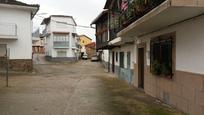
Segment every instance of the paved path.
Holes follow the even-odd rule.
[[[0,85],[0,115],[181,115],[181,113],[175,112],[175,110],[167,108],[155,103],[154,99],[137,90],[133,87],[128,85],[124,82],[117,79],[113,76],[111,74],[105,73],[100,63],[87,61],[79,61],[81,62],[66,64],[54,64],[34,65],[36,73],[28,74],[24,74],[12,75],[10,78],[10,87],[6,88],[3,78],[1,76]]]

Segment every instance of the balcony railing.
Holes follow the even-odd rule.
[[[18,25],[14,24],[0,23],[0,39],[17,39],[17,26]]]
[[[135,21],[142,17],[153,9],[155,8],[166,0],[133,0],[133,2],[129,3],[128,8],[124,11],[120,11],[122,12],[120,16],[119,17],[120,30],[124,29],[126,27]]]
[[[69,48],[69,42],[67,41],[54,41],[53,43],[53,47],[56,48]]]

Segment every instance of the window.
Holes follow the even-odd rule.
[[[124,52],[120,52],[120,67],[123,68],[124,68]]]
[[[67,52],[65,51],[57,51],[57,57],[67,57]]]
[[[158,75],[171,76],[172,78],[172,57],[173,41],[173,36],[171,35],[162,35],[164,36],[160,36],[156,38],[154,39],[156,40],[151,40],[151,47],[150,51],[151,55],[150,59],[151,65],[151,73],[156,74],[154,75]]]
[[[116,62],[118,62],[118,52],[116,52]]]
[[[56,41],[64,42],[65,41],[69,41],[69,35],[59,34],[54,34],[53,36],[53,40]]]
[[[131,52],[127,52],[127,68],[130,69],[131,63]]]

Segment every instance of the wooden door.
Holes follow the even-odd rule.
[[[144,57],[144,48],[138,48],[138,80],[139,84],[138,82],[139,88],[145,89],[144,88],[144,63],[145,65],[144,59],[145,55]]]

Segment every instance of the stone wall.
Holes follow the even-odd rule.
[[[9,69],[13,71],[14,71],[29,72],[33,70],[33,64],[32,60],[28,59],[11,59],[13,60],[9,60]]]

